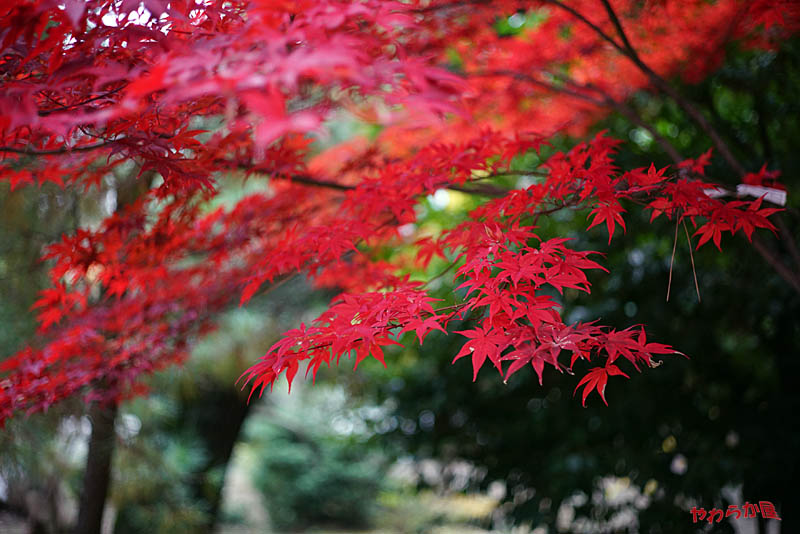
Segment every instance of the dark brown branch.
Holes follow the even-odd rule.
[[[739,176],[744,176],[746,172],[745,168],[734,156],[721,136],[701,112],[695,106],[676,90],[662,77],[645,64],[629,41],[620,21],[608,0],[601,0],[611,20],[624,43],[625,55],[638,66],[641,71],[646,74],[653,84],[676,102],[708,135],[723,158]]]
[[[624,55],[628,55],[627,50],[611,36],[598,26],[592,22],[582,14],[573,8],[565,4],[559,0],[543,0],[543,3],[554,5],[567,12],[591,28],[602,38]]]
[[[474,76],[506,76],[538,86],[550,91],[567,95],[599,106],[612,108],[624,116],[633,123],[649,132],[654,139],[676,164],[684,160],[674,146],[653,127],[647,123],[629,106],[623,102],[617,101],[601,89],[591,84],[581,85],[568,78],[560,78],[564,83],[575,88],[575,90],[560,86],[535,78],[531,75],[502,69],[470,74]],[[598,99],[578,90],[591,91],[599,95]]]
[[[601,99],[595,98],[587,94],[556,85],[546,81],[538,79],[531,75],[512,70],[496,69],[498,70],[483,71],[481,72],[467,73],[466,76],[481,77],[510,77],[520,81],[523,81],[550,91],[567,95],[590,103],[599,106],[603,106],[607,103]]]
[[[613,25],[622,41],[623,47],[627,50],[635,53],[634,49],[628,38],[619,18],[613,8],[607,0],[601,0]]]
[[[499,198],[507,195],[510,191],[502,188],[493,186],[489,184],[482,184],[472,188],[456,185],[450,185],[445,188],[447,189],[470,194],[474,194],[497,198]]]
[[[605,91],[593,84],[579,84],[568,78],[564,82],[584,90],[589,90],[599,94],[606,106],[612,108],[638,126],[648,131],[666,154],[668,154],[675,164],[681,163],[683,158],[671,142],[661,135],[653,126],[648,123],[630,106],[623,101],[619,101],[615,99]]]
[[[470,5],[479,5],[483,4],[486,5],[490,4],[490,0],[455,0],[457,1],[446,2],[416,9],[411,12],[422,14],[434,12],[448,9],[452,9]]]
[[[799,270],[800,270],[800,250],[795,242],[792,234],[788,226],[780,214],[776,214],[773,219],[776,223],[779,229],[779,233]]]
[[[709,136],[722,157],[739,176],[743,176],[747,173],[744,167],[734,156],[725,142],[716,130],[706,118],[691,102],[686,99],[663,78],[645,64],[630,42],[619,18],[608,0],[601,0],[612,23],[615,27],[622,41],[625,50],[624,54],[636,64],[642,72],[646,74],[653,84],[676,102]],[[787,283],[800,293],[800,277],[790,269],[762,242],[758,236],[753,236],[752,244],[757,251]],[[781,220],[778,224],[782,226],[782,236],[796,262],[800,256],[790,233]]]
[[[622,115],[635,124],[649,132],[650,134],[662,149],[672,159],[675,164],[681,163],[683,159],[672,143],[663,136],[652,126],[643,120],[632,108],[625,104],[609,98],[608,103],[611,106]]]
[[[313,178],[311,176],[303,175],[293,175],[288,179],[293,182],[316,187],[332,189],[340,191],[348,191],[353,190],[357,187],[350,185],[342,184],[332,181],[323,179]]]
[[[39,110],[38,115],[42,117],[55,113],[69,110],[86,105],[86,104],[109,97],[125,88],[128,85],[127,82],[116,88],[99,95],[87,99],[80,102],[68,105],[64,105],[60,104],[56,107],[45,110]]]
[[[663,92],[677,103],[701,128],[710,138],[719,153],[737,174],[741,176],[747,173],[743,166],[734,156],[723,139],[699,109],[686,99],[662,77],[654,71],[644,62],[630,43],[619,19],[608,1],[602,0],[610,19],[619,33],[623,43],[619,43],[598,26],[589,20],[582,14],[558,0],[545,0],[545,3],[554,5],[568,12],[595,31],[600,37],[610,43],[622,54],[633,62],[648,78],[655,87]]]
[[[355,190],[357,186],[344,184],[329,180],[319,178],[315,178],[308,175],[293,175],[289,177],[273,176],[273,178],[282,179],[305,185],[341,191],[350,191]],[[506,195],[510,191],[487,184],[482,184],[472,188],[453,184],[443,187],[446,189],[472,194],[494,197],[500,197]],[[254,170],[245,165],[240,165],[239,170]]]
[[[63,147],[58,149],[40,150],[16,147],[0,147],[0,153],[14,153],[35,156],[60,155],[76,152],[90,151],[100,149],[114,144],[116,141],[110,140],[90,145],[85,145],[74,147]]]
[[[760,239],[757,235],[752,235],[752,243],[754,247],[759,253],[788,284],[800,294],[800,278],[797,273],[786,267],[780,260]]]

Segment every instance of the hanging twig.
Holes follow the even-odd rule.
[[[676,214],[675,232],[669,272],[668,285],[667,291],[666,300],[668,303],[670,298],[671,285],[673,273],[674,260],[675,256],[677,240],[679,219]]]
[[[693,257],[693,253],[691,240],[684,220],[683,222],[683,226],[686,234],[692,268],[695,286],[698,299],[698,304],[701,300],[698,281],[696,271],[695,263]]]

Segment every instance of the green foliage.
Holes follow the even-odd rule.
[[[76,215],[77,211],[75,195],[70,194],[51,184],[47,184],[41,190],[21,189],[11,190],[4,182],[0,187],[0,283],[0,359],[12,354],[29,339],[35,335],[34,315],[30,310],[38,291],[47,285],[46,265],[38,261],[43,247],[62,232],[73,229],[77,222]]]
[[[190,432],[181,432],[179,407],[174,396],[174,388],[161,387],[165,394],[157,394],[131,402],[118,419],[117,428],[127,437],[120,444],[115,459],[115,479],[111,498],[118,510],[115,524],[114,534],[125,534],[141,532],[166,533],[181,531],[200,532],[207,522],[209,510],[207,503],[193,492],[193,478],[202,476],[207,454],[199,437]],[[168,381],[156,381],[155,387],[166,386]]]
[[[429,490],[416,491],[409,488],[403,488],[387,492],[380,496],[381,513],[378,522],[381,527],[393,532],[408,534],[446,533],[487,532],[475,525],[487,525],[490,521],[490,517],[497,504],[496,500],[481,494],[453,494],[441,495]]]
[[[351,528],[361,528],[369,524],[377,495],[382,486],[382,471],[375,456],[367,454],[367,450],[359,443],[348,440],[309,434],[274,425],[265,428],[262,438],[267,440],[256,475],[255,484],[263,494],[273,527],[288,530],[301,530],[310,526],[333,526]]]

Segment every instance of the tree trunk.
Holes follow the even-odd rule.
[[[206,532],[210,533],[214,531],[219,515],[224,483],[224,473],[227,469],[235,445],[238,441],[241,429],[250,409],[245,397],[238,388],[214,383],[202,387],[202,402],[196,401],[185,406],[184,421],[203,443],[207,456],[207,460],[195,479],[193,490],[197,499],[207,503],[208,517]],[[223,476],[219,478],[220,470]]]
[[[115,433],[114,424],[118,408],[116,404],[104,404],[93,402],[88,413],[92,427],[76,530],[76,534],[101,534],[103,512],[110,485],[112,456],[115,445]],[[149,171],[138,177],[133,173],[116,177],[116,203],[115,213],[120,213],[127,207],[143,196],[149,189],[155,175],[155,171]],[[80,223],[76,219],[76,226]]]
[[[82,492],[75,534],[101,534],[103,513],[110,485],[112,456],[115,443],[115,431],[114,426],[117,410],[116,404],[103,405],[93,402],[88,413],[92,426]]]

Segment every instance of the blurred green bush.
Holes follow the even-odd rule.
[[[307,428],[301,431],[275,425],[265,425],[263,432],[267,443],[254,476],[254,484],[263,494],[273,527],[286,530],[301,530],[310,526],[320,526],[344,528],[362,528],[367,526],[375,510],[376,499],[383,486],[383,471],[380,458],[370,453],[358,443],[343,438],[307,434]]]

